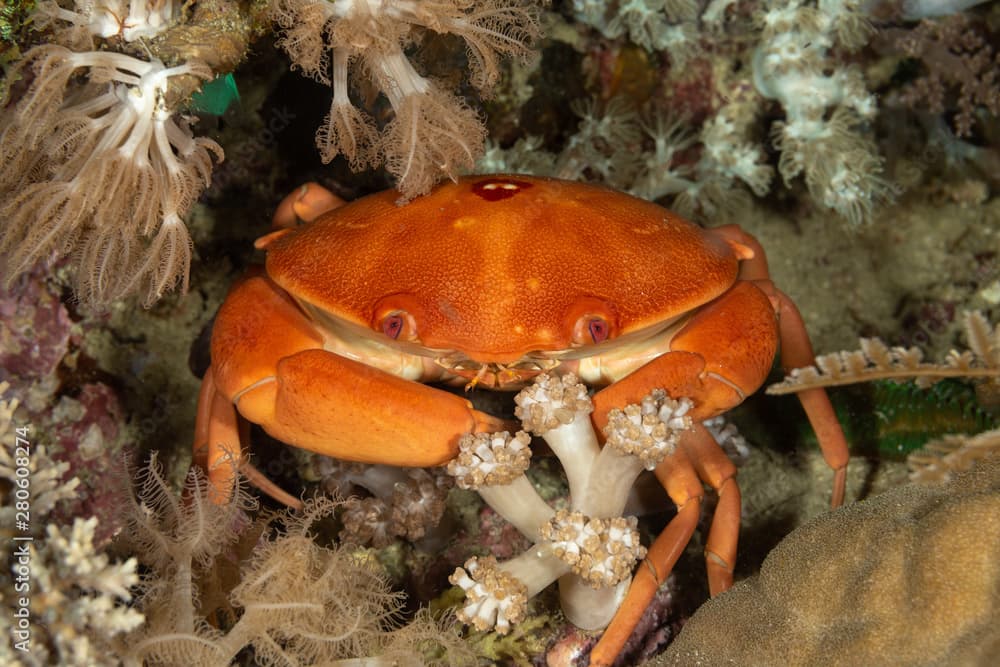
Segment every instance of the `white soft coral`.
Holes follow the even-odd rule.
[[[507,432],[466,435],[459,440],[460,453],[447,467],[461,488],[474,488],[491,507],[533,541],[532,547],[518,556],[499,564],[493,558],[472,558],[449,579],[465,591],[468,598],[457,618],[482,630],[493,627],[503,634],[524,616],[526,602],[558,578],[563,610],[570,621],[586,630],[605,627],[621,603],[636,562],[647,553],[639,541],[635,518],[622,517],[631,488],[642,469],[651,469],[672,453],[681,433],[689,428],[692,420],[686,415],[692,404],[686,399],[672,400],[658,389],[637,404],[609,413],[606,447],[600,447],[589,416],[594,408],[586,387],[572,374],[557,377],[544,373],[516,396],[516,413],[524,428],[545,440],[564,468],[570,489],[571,508],[555,511],[547,505],[524,474],[530,460],[529,436],[523,431],[511,437]]]
[[[167,103],[172,82],[181,77],[211,78],[212,72],[203,63],[191,62],[169,68],[157,60],[144,61],[124,54],[102,51],[77,52],[52,44],[30,50],[21,66],[34,68],[34,77],[26,94],[0,121],[0,155],[7,166],[0,178],[0,214],[7,222],[0,234],[0,251],[9,254],[5,271],[8,281],[54,251],[77,256],[77,296],[85,302],[100,307],[136,291],[142,291],[148,306],[179,283],[186,290],[191,242],[182,219],[211,180],[212,155],[222,160],[222,149],[212,140],[193,137],[185,119],[177,117]],[[71,79],[78,73],[86,71],[90,82],[78,86]]]
[[[406,199],[426,192],[443,176],[455,179],[462,169],[471,169],[482,152],[486,133],[477,113],[457,96],[443,89],[438,83],[418,73],[403,50],[415,41],[422,30],[457,35],[466,42],[472,83],[485,92],[499,79],[499,59],[503,56],[526,56],[529,42],[538,34],[538,10],[527,0],[438,0],[431,2],[385,2],[381,0],[271,0],[272,14],[284,32],[279,42],[303,73],[334,88],[331,109],[315,138],[325,163],[342,154],[356,170],[385,163],[388,171],[396,177],[398,188]],[[351,68],[365,72],[389,101],[395,117],[380,130],[372,117],[354,105],[349,97],[348,78]]]
[[[74,0],[74,10],[62,8],[53,0],[44,0],[38,3],[38,18],[60,21],[69,25],[71,30],[101,38],[120,37],[128,42],[143,38],[153,37],[161,33],[179,17],[183,3],[172,0]]]

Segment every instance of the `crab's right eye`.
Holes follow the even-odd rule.
[[[385,335],[393,339],[398,339],[405,326],[405,321],[403,316],[397,313],[387,316],[382,323],[382,328]]]

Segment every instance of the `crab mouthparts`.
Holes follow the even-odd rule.
[[[436,362],[454,376],[464,378],[468,381],[465,387],[466,392],[478,386],[494,389],[512,390],[521,388],[534,377],[559,365],[560,361],[556,359],[541,359],[523,360],[508,364],[492,362],[484,363],[465,358],[458,359],[446,358],[437,358]]]

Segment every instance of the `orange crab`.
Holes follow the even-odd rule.
[[[440,382],[516,390],[540,372],[573,372],[597,390],[592,419],[599,433],[610,409],[638,402],[654,388],[694,401],[691,416],[696,423],[732,409],[763,384],[780,346],[782,364],[789,368],[811,364],[813,353],[798,310],[769,280],[765,256],[757,241],[734,225],[705,230],[654,204],[603,187],[520,175],[467,177],[399,207],[391,190],[347,204],[312,183],[285,199],[275,218],[281,228],[256,242],[267,251],[266,271],[244,279],[233,289],[218,313],[211,344],[212,364],[201,387],[196,434],[196,462],[206,468],[218,496],[225,498],[236,470],[254,471],[240,460],[239,415],[286,443],[341,459],[404,466],[435,466],[454,458],[463,434],[502,430],[507,422],[474,409],[465,398],[421,383]],[[731,586],[740,516],[740,496],[733,466],[705,428],[697,426],[683,436],[679,448],[654,471],[679,511],[650,549],[621,608],[592,654],[592,664],[610,664],[692,535],[699,517],[705,482],[717,491],[719,500],[706,545],[708,577],[713,596]],[[834,475],[833,506],[842,503],[848,453],[845,439],[822,388],[799,393]]]

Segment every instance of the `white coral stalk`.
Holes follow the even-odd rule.
[[[523,614],[523,603],[558,578],[563,611],[576,626],[594,630],[607,625],[623,600],[636,562],[647,552],[640,542],[635,519],[621,516],[634,481],[643,469],[652,469],[675,449],[681,433],[692,425],[688,413],[693,404],[687,399],[671,400],[662,389],[654,391],[640,403],[609,414],[608,441],[601,449],[589,417],[594,407],[586,389],[572,373],[561,377],[543,374],[516,396],[516,414],[526,429],[544,438],[562,462],[570,483],[572,510],[551,511],[523,474],[528,464],[528,437],[524,431],[513,437],[506,433],[467,435],[460,440],[461,453],[448,467],[463,488],[474,488],[496,509],[536,543],[525,553],[499,565],[492,559],[473,559],[457,570],[450,580],[467,591],[468,601],[459,618],[481,629],[495,627],[502,633]]]
[[[605,429],[607,440],[595,464],[584,495],[575,506],[588,515],[602,517],[619,516],[623,511],[634,482],[642,470],[653,470],[663,459],[674,451],[681,433],[691,427],[691,418],[686,415],[694,404],[688,398],[670,399],[663,390],[655,390],[636,405],[610,411]]]
[[[522,431],[511,437],[507,432],[495,433],[484,433],[464,436],[459,440],[460,454],[448,464],[448,472],[455,477],[459,488],[475,489],[486,502],[506,520],[534,542],[540,541],[539,527],[551,518],[554,512],[540,496],[524,473],[530,461],[530,437]]]
[[[565,471],[573,498],[577,499],[584,494],[591,472],[591,467],[601,449],[589,417],[594,408],[586,388],[572,373],[559,377],[544,374],[537,377],[533,383],[521,391],[515,398],[515,415],[521,420],[526,430],[543,438],[559,459]]]

